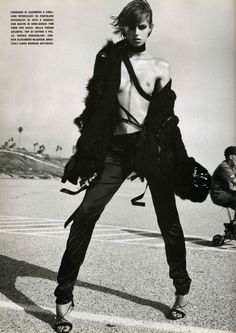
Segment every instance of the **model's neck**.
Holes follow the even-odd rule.
[[[140,46],[134,46],[132,45],[127,42],[127,51],[131,53],[140,53],[145,51],[146,49],[146,45],[145,43]]]

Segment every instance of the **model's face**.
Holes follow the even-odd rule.
[[[147,19],[143,19],[138,25],[131,27],[126,27],[125,32],[126,37],[129,43],[130,44],[137,47],[143,45],[146,41],[147,40],[152,29]]]

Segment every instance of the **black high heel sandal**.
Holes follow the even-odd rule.
[[[72,323],[67,319],[66,320],[66,316],[67,316],[70,314],[74,307],[74,303],[73,300],[69,303],[71,303],[68,308],[68,309],[64,315],[56,315],[56,319],[55,328],[56,332],[61,333],[67,333],[71,331],[73,327]]]
[[[188,306],[188,300],[184,305],[180,305],[179,303],[178,296],[176,296],[176,298],[175,302],[170,311],[168,317],[168,319],[175,320],[181,319],[185,317],[187,313],[186,310],[187,304]]]

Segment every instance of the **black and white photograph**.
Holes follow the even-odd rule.
[[[20,0],[9,0],[0,2],[0,245],[0,331],[5,333],[41,332],[78,333],[236,333],[236,75],[236,4],[235,0]]]

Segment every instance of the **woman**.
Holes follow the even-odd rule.
[[[175,202],[174,192],[176,171],[182,169],[183,164],[188,158],[178,126],[178,119],[174,114],[173,108],[176,96],[171,87],[169,67],[165,61],[152,56],[146,51],[146,42],[153,29],[152,16],[152,11],[146,0],[134,0],[127,4],[118,16],[113,18],[114,32],[122,37],[121,41],[115,44],[111,41],[97,54],[93,76],[88,85],[88,95],[85,102],[86,109],[75,121],[81,131],[81,135],[77,143],[77,150],[74,158],[76,174],[72,169],[70,165],[66,166],[63,182],[68,180],[76,185],[78,177],[90,183],[83,200],[73,217],[73,221],[58,275],[58,285],[55,291],[57,316],[57,321],[56,325],[58,332],[67,332],[72,328],[72,324],[67,320],[66,316],[73,306],[73,288],[78,275],[79,269],[83,262],[95,224],[109,201],[130,173],[134,171],[141,177],[145,177],[149,185],[159,225],[165,244],[166,253],[170,276],[173,281],[176,291],[174,304],[168,316],[172,319],[178,319],[184,317],[191,280],[186,269],[186,253],[184,237]]]

